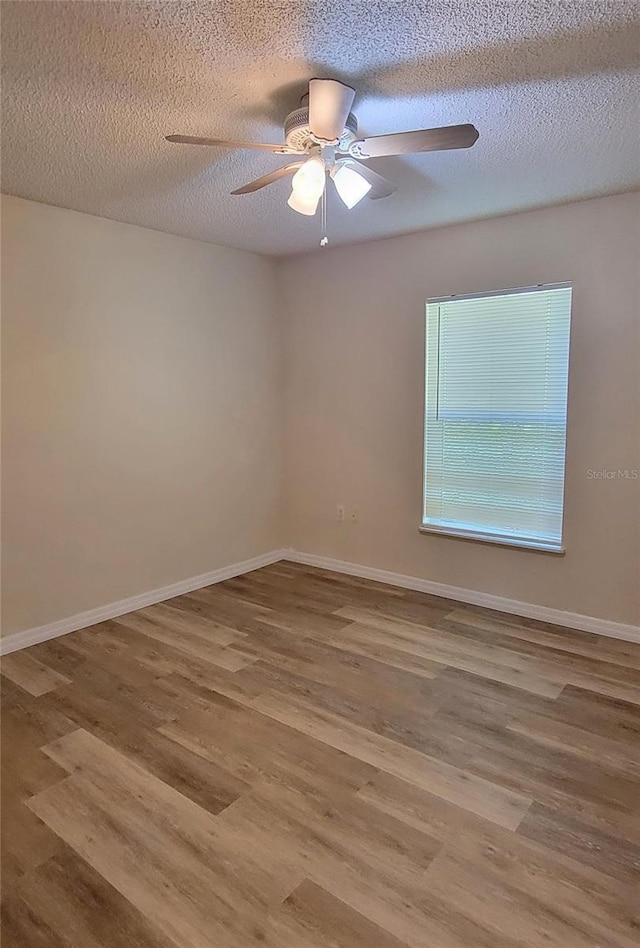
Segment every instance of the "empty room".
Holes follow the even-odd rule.
[[[0,678],[2,741],[2,947],[18,948],[637,948],[640,944],[640,0],[1,0],[2,607]]]

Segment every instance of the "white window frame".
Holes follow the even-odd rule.
[[[572,280],[555,283],[534,285],[466,294],[455,294],[427,299],[425,305],[423,352],[424,373],[423,380],[423,389],[424,395],[422,421],[423,425],[421,521],[418,529],[420,533],[504,546],[522,550],[549,553],[555,555],[565,555],[564,539],[566,487],[566,443],[569,410],[568,403],[565,421],[565,448],[563,472],[562,514],[561,537],[560,545],[553,545],[522,537],[510,537],[485,531],[427,524],[423,520],[425,507],[427,450],[426,445],[426,424],[428,404],[427,353],[427,317],[429,305],[446,302],[490,298],[542,290],[573,288]],[[567,388],[568,388],[570,365],[570,347],[569,350],[569,363],[567,367]]]

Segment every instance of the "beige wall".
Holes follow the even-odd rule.
[[[3,634],[21,631],[258,555],[282,545],[501,596],[622,622],[639,623],[640,481],[589,479],[588,469],[640,469],[640,344],[639,333],[640,195],[624,195],[346,248],[316,252],[275,263],[260,257],[8,197],[2,198],[3,436]],[[564,280],[574,281],[566,503],[565,558],[420,534],[424,300],[433,296]],[[336,522],[337,503],[357,512],[357,522]],[[283,404],[285,478],[281,477]]]
[[[627,623],[640,621],[640,480],[591,480],[588,469],[640,469],[639,383],[640,367],[639,329],[640,195],[623,195],[292,258],[280,265],[285,321],[286,412],[285,457],[286,539],[294,548],[536,604]],[[427,297],[569,280],[574,282],[565,511],[566,557],[559,557],[418,533],[421,498],[424,303]],[[357,509],[358,522],[336,523],[336,504]]]
[[[281,398],[274,264],[260,257],[5,196],[2,201],[3,444],[3,633],[9,634],[62,618],[264,553],[279,545]]]

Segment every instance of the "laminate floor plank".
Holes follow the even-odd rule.
[[[588,656],[557,647],[542,646],[526,639],[503,634],[503,625],[494,622],[492,629],[475,627],[475,636],[463,625],[451,621],[451,614],[436,627],[376,614],[370,610],[355,608],[342,608],[337,614],[353,618],[355,625],[346,630],[348,635],[375,640],[380,637],[372,630],[378,630],[395,642],[396,647],[429,657],[448,665],[469,670],[468,659],[477,658],[481,663],[490,660],[500,666],[517,670],[528,670],[551,682],[575,685],[635,703],[640,703],[640,670],[632,664],[607,661],[592,654]],[[466,663],[456,665],[456,653],[460,653]]]
[[[135,685],[141,681],[146,682],[155,677],[171,673],[177,669],[174,659],[175,653],[168,653],[166,649],[160,651],[157,643],[143,636],[134,635],[116,620],[109,620],[88,629],[63,637],[58,646],[58,660],[62,662],[64,652],[71,655],[74,663],[68,677],[76,682],[86,669],[104,669],[114,673],[123,683]],[[54,643],[43,643],[48,646]]]
[[[46,747],[47,754],[71,773],[66,779],[29,799],[28,807],[140,911],[144,917],[186,948],[203,948],[213,943],[223,946],[240,944],[251,936],[256,921],[271,904],[279,904],[300,881],[296,873],[275,877],[262,868],[267,858],[256,845],[251,851],[237,849],[215,817],[86,731],[78,730]]]
[[[145,730],[133,728],[125,733],[121,732],[116,735],[112,732],[109,736],[109,745],[143,767],[150,773],[211,813],[218,813],[249,789],[249,785],[239,777],[227,771],[216,762],[191,753],[180,744],[171,740],[156,729]]]
[[[275,792],[273,785],[261,784],[249,795],[227,809],[219,818],[235,837],[271,853],[275,872],[282,859],[287,866],[301,866],[309,879],[331,896],[345,903],[355,913],[369,920],[372,926],[415,948],[461,948],[469,944],[507,948],[515,944],[509,939],[498,939],[482,926],[473,924],[461,916],[453,916],[433,901],[426,886],[426,870],[440,847],[437,841],[412,827],[401,828],[394,816],[382,821],[371,808],[354,802],[343,807],[339,804],[325,812],[310,807],[304,796],[294,790]],[[269,846],[275,834],[279,842],[277,847]]]
[[[190,665],[184,666],[179,671],[156,681],[156,689],[166,695],[173,704],[176,714],[209,706],[216,699],[211,695],[218,695],[243,703],[247,703],[266,689],[253,679],[243,676],[242,672],[231,673],[207,664],[203,667],[194,662]]]
[[[554,646],[544,645],[526,638],[504,633],[503,628],[497,625],[491,630],[474,627],[470,628],[463,624],[451,621],[448,617],[441,624],[438,637],[445,633],[453,635],[454,639],[465,643],[470,639],[475,645],[497,646],[513,653],[517,656],[529,656],[541,661],[542,667],[547,668],[553,676],[558,672],[564,677],[565,670],[569,668],[572,674],[584,675],[587,680],[592,675],[614,683],[627,684],[640,691],[640,669],[616,662],[605,660],[605,656],[586,655],[564,648],[560,642]]]
[[[572,855],[576,860],[597,868],[602,872],[623,883],[636,884],[640,883],[640,843],[613,835],[591,825],[573,813],[564,813],[535,802],[519,828],[523,836],[541,842],[548,847]]]
[[[382,681],[370,690],[361,686],[359,690],[344,690],[335,686],[329,688],[304,674],[297,675],[279,668],[276,662],[267,663],[262,661],[255,664],[248,673],[253,681],[262,685],[262,692],[271,691],[300,698],[315,708],[333,713],[376,734],[456,766],[464,767],[476,751],[475,743],[458,734],[448,725],[440,726],[437,706],[442,699],[435,691],[429,694],[427,681],[401,672],[402,676],[422,684],[422,689],[396,690],[391,698]],[[346,679],[343,683],[348,685],[354,683]]]
[[[633,643],[607,638],[557,626],[545,627],[543,623],[539,623],[534,628],[520,623],[524,620],[513,620],[503,613],[501,619],[490,619],[464,608],[450,612],[443,623],[442,627],[451,628],[450,623],[471,630],[481,630],[529,643],[555,650],[565,651],[599,661],[616,664],[622,668],[640,669],[640,657],[637,653],[637,648]]]
[[[336,648],[351,654],[359,655],[421,677],[435,679],[446,666],[434,660],[412,651],[396,647],[395,643],[385,641],[376,636],[372,637],[366,633],[357,637],[351,634],[352,626],[341,634],[334,634],[331,638],[331,644]]]
[[[3,903],[2,924],[4,948],[36,945],[46,948],[174,948],[174,943],[156,926],[139,913],[130,902],[72,850],[61,843],[59,851],[16,885]]]
[[[49,667],[23,650],[23,651],[5,655],[0,661],[0,670],[1,674],[33,696],[39,696],[55,689],[61,685],[68,684],[69,679]]]
[[[509,627],[512,634],[524,638],[530,636],[532,641],[540,641],[544,643],[544,635],[551,635],[556,643],[562,640],[567,644],[561,646],[573,651],[598,658],[600,654],[605,661],[614,661],[633,667],[638,667],[637,643],[628,640],[599,635],[538,620],[514,615],[468,604],[457,604],[450,612],[448,618],[452,617],[454,611],[459,615],[464,614],[468,620],[472,618],[485,624],[497,623],[501,626],[505,625]]]
[[[593,945],[606,944],[607,932],[616,931],[612,944],[634,945],[638,935],[633,921],[631,888],[603,871],[606,867],[604,859],[595,867],[573,857],[561,846],[550,848],[537,842],[532,833],[512,833],[430,794],[426,794],[388,775],[379,774],[356,794],[376,807],[439,840],[443,845],[441,853],[431,864],[427,879],[437,876],[445,857],[462,855],[473,868],[472,875],[484,878],[492,876],[497,878],[501,892],[513,903],[514,889],[518,899],[526,900],[528,924],[535,925],[538,918],[538,903],[576,927],[580,938],[577,944]],[[453,885],[442,890],[442,899],[467,904],[468,896]],[[554,938],[547,936],[549,944],[564,944],[568,934],[557,931]],[[589,924],[593,941],[586,938],[583,927]],[[488,898],[485,905],[490,910],[494,900]]]
[[[618,738],[596,734],[576,725],[553,719],[541,714],[524,713],[507,725],[507,729],[527,737],[544,747],[564,751],[582,759],[588,764],[596,758],[603,764],[615,767],[635,778],[640,778],[640,761],[639,744],[631,739],[622,741]]]
[[[508,731],[504,735],[487,740],[483,734],[484,745],[468,762],[468,771],[517,792],[530,794],[535,800],[561,813],[573,813],[606,833],[619,834],[640,845],[640,783],[637,776],[627,773],[623,768],[602,763],[594,774],[592,763],[563,750],[545,748],[527,736]]]
[[[14,797],[23,800],[60,778],[59,768],[55,766],[41,753],[38,747],[29,741],[19,717],[3,712],[1,724],[2,741],[5,746],[20,748],[20,768],[15,766],[4,757],[2,763],[2,795],[4,800]]]
[[[556,702],[547,706],[544,712],[545,716],[583,728],[589,732],[613,739],[640,744],[640,706],[636,703],[631,703],[603,694],[573,686],[567,686],[558,698]]]
[[[77,668],[81,666],[85,660],[84,656],[71,647],[81,640],[78,633],[72,636],[61,636],[38,644],[37,653],[41,661],[71,680]],[[94,625],[93,629],[99,628]]]
[[[8,680],[3,681],[0,687],[0,703],[1,707],[0,724],[3,728],[13,725],[17,728],[17,747],[30,746],[38,748],[56,738],[76,728],[76,724],[61,712],[53,710],[47,698],[35,698]],[[8,774],[13,780],[13,770],[20,771],[16,764],[20,761],[15,756],[15,747],[6,733],[3,741],[10,750],[2,760]]]
[[[325,808],[313,807],[300,791],[281,787],[270,781],[261,781],[247,794],[221,813],[217,823],[237,838],[244,838],[248,846],[259,843],[260,847],[271,852],[275,865],[281,858],[322,885],[335,887],[341,878],[344,892],[349,887],[378,883],[401,894],[418,885],[422,876],[440,850],[440,842],[372,807],[362,799],[338,799]]]
[[[201,617],[188,617],[180,610],[161,604],[120,618],[117,622],[125,627],[186,654],[200,662],[205,661],[233,672],[251,663],[253,659],[233,649],[233,643],[241,640],[241,633]]]
[[[2,677],[2,945],[15,948],[502,948],[636,948],[640,920],[640,647],[291,562],[282,562],[6,656]]]
[[[368,821],[364,827],[353,822],[348,809],[340,814],[340,806],[326,811],[310,807],[308,801],[296,791],[277,792],[273,785],[261,784],[249,795],[227,809],[219,819],[235,837],[244,841],[247,846],[257,845],[262,851],[270,850],[274,873],[281,864],[299,868],[313,882],[371,922],[373,930],[379,928],[407,944],[424,946],[441,943],[433,940],[433,927],[428,915],[421,908],[424,872],[439,847],[436,841],[407,827],[403,828],[392,818],[384,826],[370,809],[362,806],[361,819]],[[462,944],[454,939],[450,942],[457,947]],[[393,834],[391,838],[385,838],[385,830]],[[277,847],[272,846],[275,837],[278,841]]]
[[[143,748],[148,740],[151,755],[154,738],[148,736],[161,724],[169,722],[177,715],[176,703],[171,695],[163,695],[164,707],[145,708],[143,703],[147,695],[140,693],[137,706],[135,694],[125,692],[120,700],[117,690],[107,689],[100,693],[74,684],[59,692],[46,696],[49,707],[54,714],[60,714],[73,725],[66,733],[82,728],[114,747]],[[172,764],[167,760],[167,771]]]
[[[272,675],[280,672],[299,676],[324,687],[328,695],[336,690],[370,702],[372,706],[390,706],[396,704],[424,711],[433,705],[432,697],[434,689],[428,679],[435,677],[422,667],[420,676],[361,654],[287,634],[279,634],[270,627],[258,622],[251,625],[251,643],[240,645],[261,659],[238,678],[249,680],[263,677],[269,668]]]
[[[298,729],[258,712],[252,705],[254,699],[245,707],[216,694],[215,700],[208,710],[189,714],[159,728],[160,732],[193,753],[215,762],[231,773],[252,784],[266,777],[286,787],[295,788],[307,794],[311,800],[319,798],[324,804],[362,786],[375,772],[375,766],[302,733]]]
[[[271,692],[254,699],[251,705],[266,715],[364,762],[462,806],[512,829],[516,828],[532,801],[531,797],[501,787],[482,778],[476,778],[468,771],[460,769],[356,725],[332,713],[315,708],[306,702]]]
[[[171,607],[189,615],[193,615],[208,619],[234,629],[241,631],[246,623],[271,611],[269,608],[244,600],[238,595],[233,595],[214,586],[183,595],[170,601]]]
[[[526,656],[520,657],[503,649],[461,645],[455,641],[441,639],[434,641],[426,628],[422,630],[413,624],[409,634],[370,626],[359,625],[354,623],[342,632],[332,636],[331,642],[338,647],[379,657],[395,663],[401,668],[404,662],[420,667],[425,667],[434,678],[444,667],[452,667],[530,691],[535,694],[548,697],[558,697],[567,681],[550,678],[537,661]]]
[[[453,720],[486,722],[493,721],[504,724],[524,713],[551,714],[567,689],[563,689],[557,697],[537,694],[532,691],[493,678],[486,678],[475,672],[470,672],[454,667],[449,666],[440,671],[432,684],[434,691],[440,696],[439,711]]]
[[[523,888],[516,885],[508,872],[479,871],[480,860],[453,845],[447,848],[433,863],[426,880],[432,895],[441,899],[454,911],[458,908],[473,922],[503,935],[507,933],[518,943],[543,948],[551,944],[571,948],[590,948],[596,944],[602,947],[623,944],[630,948],[634,947],[635,935],[630,926],[610,937],[609,923],[594,922],[584,912],[584,899],[580,912],[559,903],[557,887],[550,900],[540,890],[539,880],[534,877],[527,877]]]
[[[309,880],[305,880],[284,902],[280,910],[269,917],[264,935],[265,948],[373,948],[402,948],[407,945],[383,930],[339,899]]]
[[[44,863],[60,850],[60,839],[33,813],[28,809],[25,801],[7,793],[3,787],[2,796],[0,844],[2,860],[2,892],[10,891],[15,881],[20,879]]]

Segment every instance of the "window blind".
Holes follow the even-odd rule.
[[[572,290],[570,284],[558,284],[480,295],[431,300],[427,301],[423,529],[558,551],[562,549],[562,533],[570,319]]]

